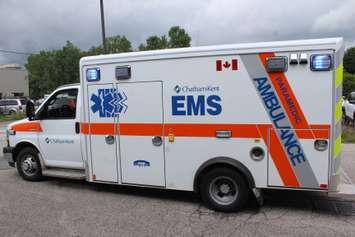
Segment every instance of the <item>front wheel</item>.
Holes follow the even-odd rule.
[[[216,168],[206,173],[202,178],[200,188],[201,197],[206,206],[212,209],[217,211],[228,212],[238,211],[243,208],[247,201],[248,197],[248,187],[244,179],[236,170],[229,168]]]
[[[42,179],[42,172],[41,165],[39,160],[38,153],[35,149],[30,147],[26,147],[20,151],[17,157],[17,168],[19,173],[23,178],[23,179],[31,181],[38,181]]]

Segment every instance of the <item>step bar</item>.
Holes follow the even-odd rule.
[[[85,170],[72,169],[56,168],[48,168],[42,171],[42,173],[43,176],[53,177],[70,179],[79,180],[85,180],[86,178]]]

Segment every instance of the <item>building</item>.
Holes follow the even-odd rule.
[[[29,89],[28,74],[27,70],[21,67],[20,65],[16,64],[7,64],[5,65],[0,65],[0,98],[17,97],[29,96]]]

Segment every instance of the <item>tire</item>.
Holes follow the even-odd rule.
[[[9,115],[12,115],[16,113],[16,111],[14,110],[10,110],[9,113]]]
[[[230,168],[216,168],[209,171],[201,177],[200,186],[200,192],[203,203],[209,208],[217,211],[226,212],[235,212],[241,210],[245,205],[248,199],[248,187],[246,182],[242,175],[235,170]]]
[[[38,156],[38,152],[36,149],[29,147],[25,147],[18,153],[16,161],[17,163],[17,169],[22,178],[29,181],[38,181],[42,180],[42,171],[40,161]]]

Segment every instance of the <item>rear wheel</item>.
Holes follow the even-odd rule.
[[[25,180],[34,181],[38,181],[42,179],[42,171],[40,162],[38,156],[38,151],[33,148],[29,147],[26,147],[20,151],[17,157],[17,168],[19,173]]]
[[[212,209],[217,211],[228,212],[238,211],[244,207],[247,201],[248,197],[248,188],[246,183],[244,179],[236,170],[229,168],[216,168],[209,171],[202,177],[200,188],[201,197],[206,206]]]

